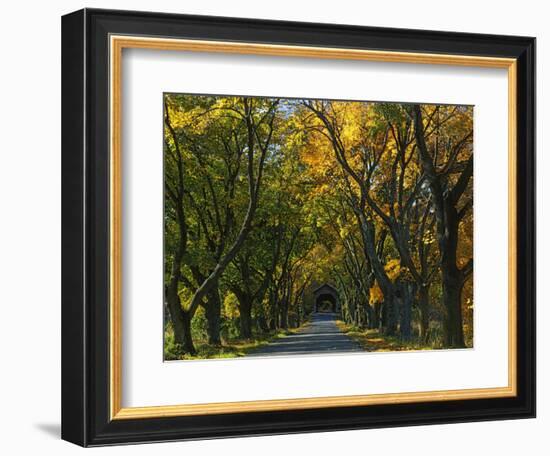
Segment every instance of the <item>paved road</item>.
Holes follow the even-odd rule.
[[[352,339],[340,331],[335,322],[336,318],[336,314],[318,313],[313,315],[309,324],[296,333],[277,340],[249,354],[248,356],[279,356],[305,354],[319,354],[362,351],[362,348]]]

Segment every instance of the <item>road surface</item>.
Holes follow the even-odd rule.
[[[363,351],[359,344],[349,337],[340,331],[336,324],[336,314],[324,313],[317,313],[312,316],[309,324],[299,330],[296,334],[292,334],[274,341],[248,354],[247,356],[283,356],[305,354],[320,354]]]

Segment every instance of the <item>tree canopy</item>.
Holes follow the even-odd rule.
[[[314,308],[312,289],[330,282],[340,293],[342,324],[427,348],[473,346],[473,109],[469,106],[428,105],[247,97],[164,94],[164,110],[166,358],[172,359],[197,355],[197,344],[212,348],[208,353],[221,353],[236,342],[260,340],[279,331],[291,330],[305,323]]]

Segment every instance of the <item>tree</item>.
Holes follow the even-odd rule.
[[[343,178],[347,192],[347,201],[354,213],[359,227],[365,255],[368,259],[377,282],[384,296],[384,331],[391,336],[397,329],[397,314],[394,300],[396,293],[394,285],[389,278],[385,270],[376,248],[377,238],[380,234],[372,212],[368,210],[367,204],[371,182],[370,178],[373,171],[385,152],[388,144],[389,128],[371,128],[367,131],[361,131],[356,127],[361,124],[361,120],[367,113],[368,105],[358,103],[354,104],[338,103],[323,101],[305,101],[304,106],[314,113],[320,123],[315,130],[321,134],[328,140],[337,161],[341,167]]]
[[[458,264],[457,251],[459,244],[459,225],[472,208],[473,198],[466,196],[473,172],[473,161],[472,144],[473,130],[470,122],[460,122],[450,123],[451,119],[462,118],[470,114],[471,108],[442,108],[438,106],[432,107],[425,122],[421,105],[413,105],[412,110],[417,147],[423,171],[430,189],[435,212],[437,237],[441,258],[441,268],[444,306],[446,310],[445,321],[445,345],[452,347],[465,347],[462,323],[461,294],[464,284],[473,271],[473,257],[469,258],[461,268]],[[454,135],[448,131],[448,123],[455,127],[460,127],[459,135]],[[432,136],[427,143],[426,136]],[[431,128],[432,134],[428,133]]]
[[[258,205],[264,167],[274,129],[278,99],[253,99],[244,97],[234,97],[220,100],[213,104],[205,106],[189,106],[188,100],[179,100],[183,105],[179,113],[181,124],[177,131],[170,118],[170,106],[165,106],[166,140],[168,153],[174,153],[173,161],[176,165],[176,189],[170,186],[173,176],[168,168],[166,175],[166,189],[174,206],[175,218],[179,231],[177,253],[174,257],[167,292],[167,299],[177,341],[182,344],[184,352],[195,353],[190,330],[190,321],[199,305],[206,305],[212,339],[216,344],[219,340],[219,325],[220,299],[217,290],[219,281],[225,269],[240,250],[252,227],[252,221]],[[179,286],[183,281],[182,269],[187,243],[187,231],[188,223],[184,209],[185,195],[189,198],[198,219],[198,225],[202,232],[213,260],[210,271],[203,275],[196,263],[189,265],[197,285],[188,305],[184,310],[179,298]],[[208,217],[211,224],[218,227],[217,243],[211,236],[206,218],[208,213],[204,206],[198,206],[194,193],[186,187],[183,155],[189,151],[194,154],[198,164],[188,176],[196,176],[197,172],[203,174],[213,203],[214,215]],[[232,242],[228,244],[229,234],[236,223],[234,211],[235,183],[239,179],[242,167],[248,183],[247,201],[246,208]],[[217,175],[210,175],[207,166],[215,153],[226,166],[229,179],[224,182],[223,188],[227,197],[223,214],[217,200],[213,182]],[[219,138],[217,151],[209,150],[212,138]],[[199,128],[200,141],[188,132]],[[215,135],[213,131],[221,128],[222,137]],[[206,197],[206,189],[201,187],[202,195]],[[240,137],[239,130],[243,131],[243,141]],[[184,150],[182,144],[189,150]]]
[[[240,337],[247,339],[252,338],[252,310],[255,304],[259,306],[263,301],[265,295],[272,281],[276,266],[280,256],[283,227],[279,225],[275,227],[266,227],[250,236],[244,246],[232,261],[235,271],[234,276],[227,279],[230,289],[238,299],[240,322]],[[262,325],[266,329],[267,323]]]

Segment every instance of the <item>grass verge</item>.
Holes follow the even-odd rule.
[[[431,350],[440,348],[440,347],[423,344],[416,340],[405,341],[397,337],[384,335],[377,329],[362,329],[338,320],[336,323],[340,330],[360,344],[365,351],[399,351],[422,350]]]
[[[300,328],[294,329],[278,330],[263,334],[256,334],[253,339],[232,339],[228,341],[223,341],[221,346],[212,346],[207,343],[198,341],[194,344],[197,351],[196,355],[183,354],[166,360],[187,360],[210,359],[218,359],[244,357],[253,351],[268,344],[276,339],[285,337],[296,332]]]

